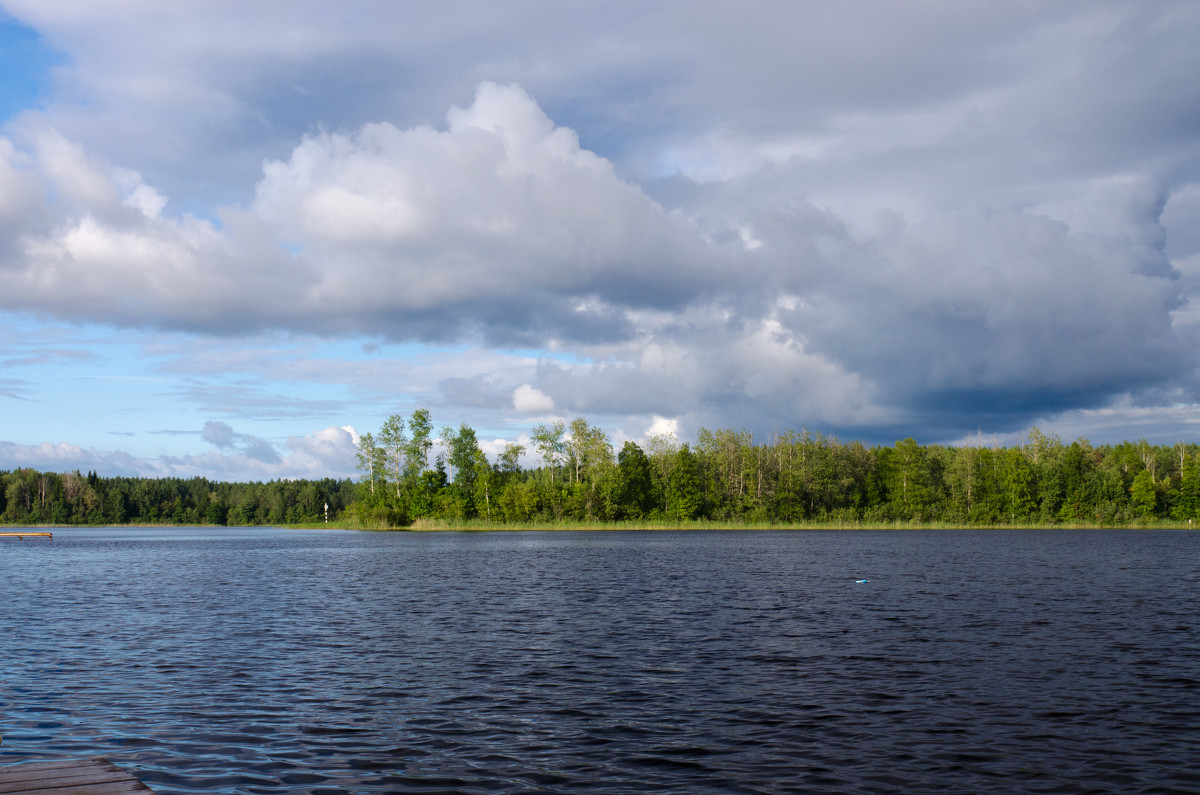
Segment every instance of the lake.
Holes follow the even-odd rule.
[[[1200,783],[1200,534],[1183,531],[787,531],[388,533],[240,528],[54,529],[54,540],[0,538],[0,763],[103,755],[163,793],[872,792],[1198,792]]]

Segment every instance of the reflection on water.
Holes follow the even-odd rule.
[[[0,762],[102,755],[135,772],[161,792],[799,792],[1015,791],[1192,792],[1200,788],[1200,535],[1181,532],[787,532],[391,534],[261,529],[63,529],[50,541],[0,539],[4,602],[0,617]]]

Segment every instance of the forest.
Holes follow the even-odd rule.
[[[1023,446],[1006,448],[982,442],[962,447],[922,446],[909,437],[890,446],[869,447],[807,430],[782,432],[760,443],[747,431],[701,429],[694,444],[681,443],[673,436],[651,436],[641,445],[628,441],[616,452],[605,432],[582,418],[533,427],[529,441],[542,466],[524,470],[518,465],[525,447],[511,442],[493,464],[480,451],[474,430],[465,425],[440,430],[437,456],[430,462],[435,439],[428,412],[420,409],[407,419],[390,416],[378,433],[362,436],[358,454],[362,490],[353,508],[363,522],[402,525],[424,518],[512,523],[644,521],[687,522],[698,520],[747,525],[932,523],[968,526],[1080,524],[1110,526],[1197,519],[1200,508],[1200,474],[1195,443],[1161,447],[1142,442],[1094,446],[1084,439],[1065,444],[1053,434],[1031,429]]]
[[[1021,446],[1007,447],[977,443],[955,447],[919,444],[910,438],[873,448],[806,430],[781,432],[759,442],[747,431],[701,429],[694,443],[681,443],[673,436],[651,436],[641,445],[628,441],[617,451],[606,433],[583,418],[534,426],[529,435],[531,450],[512,442],[492,461],[481,451],[475,431],[465,424],[435,430],[428,410],[418,409],[407,418],[393,414],[377,432],[362,435],[357,450],[360,479],[283,480],[260,483],[221,483],[201,478],[165,479],[46,473],[25,469],[0,472],[0,521],[9,524],[128,524],[251,525],[310,524],[326,520],[347,527],[407,527],[428,522],[486,524],[606,523],[683,524],[701,521],[757,526],[807,523],[837,525],[933,524],[963,526],[1089,525],[1120,526],[1200,520],[1200,449],[1195,444],[1151,445],[1144,441],[1095,446],[1083,439],[1067,443],[1034,427]],[[527,453],[540,465],[523,469]]]
[[[260,525],[308,524],[324,522],[324,505],[328,502],[331,521],[353,502],[357,487],[350,479],[275,481],[264,483],[222,483],[198,477],[188,479],[166,478],[108,477],[76,472],[61,474],[22,469],[0,473],[0,522],[11,525],[121,525],[128,524],[229,525],[237,526]]]

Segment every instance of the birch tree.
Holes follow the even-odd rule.
[[[564,463],[566,455],[563,437],[565,432],[565,426],[560,420],[549,425],[541,424],[534,427],[531,433],[531,440],[535,448],[550,471],[552,481],[554,480],[556,469]]]
[[[401,498],[405,467],[405,458],[408,442],[403,418],[398,415],[390,415],[379,431],[379,441],[384,461],[384,472],[389,479],[394,482],[396,498]]]

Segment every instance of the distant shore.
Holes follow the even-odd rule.
[[[99,528],[160,529],[176,527],[203,530],[235,528],[322,529],[376,532],[504,532],[531,531],[702,531],[707,530],[754,531],[791,530],[795,531],[962,530],[1158,530],[1163,529],[1186,530],[1200,529],[1198,525],[1185,521],[1153,521],[1131,524],[1070,523],[1050,524],[979,524],[973,525],[939,522],[906,522],[898,521],[879,523],[811,522],[778,524],[721,522],[700,520],[688,522],[654,521],[598,522],[576,521],[515,523],[465,520],[421,519],[408,526],[367,526],[351,522],[254,525],[216,525],[160,523],[101,524],[93,525],[69,524],[42,524],[0,525],[0,529],[95,529]]]
[[[1142,524],[1111,525],[1081,523],[1057,524],[1004,524],[970,525],[936,522],[898,522],[876,523],[816,522],[777,524],[755,524],[700,521],[682,523],[672,522],[602,522],[490,523],[473,520],[458,522],[443,520],[419,520],[409,527],[345,528],[394,532],[497,532],[538,530],[543,531],[598,531],[602,530],[625,531],[756,530],[836,531],[877,530],[1053,530],[1104,529],[1130,530],[1151,529],[1198,529],[1187,522],[1150,522]]]

